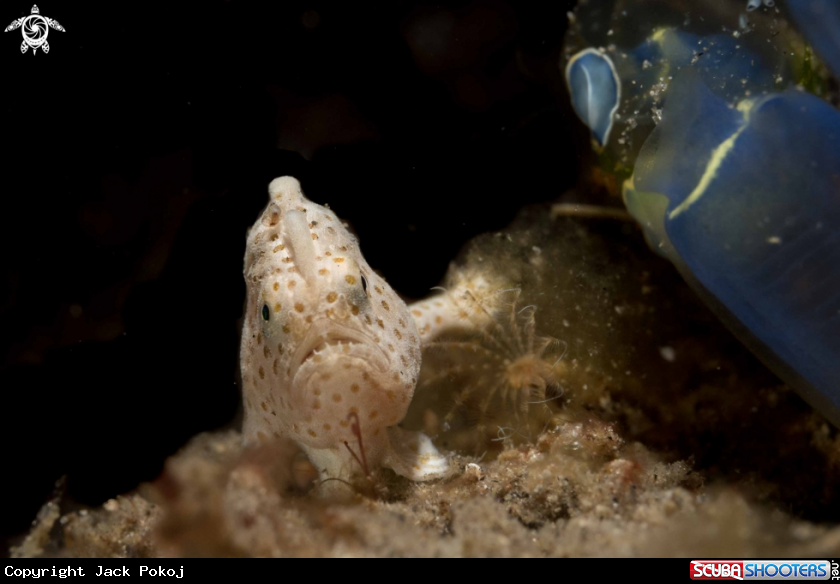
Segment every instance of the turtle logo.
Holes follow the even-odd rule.
[[[44,53],[48,53],[50,48],[47,39],[49,28],[64,32],[65,30],[57,21],[40,15],[37,5],[33,5],[30,15],[16,20],[6,27],[4,32],[8,32],[20,28],[22,29],[23,41],[20,47],[22,53],[26,53],[27,49],[31,47],[34,55],[39,47]]]

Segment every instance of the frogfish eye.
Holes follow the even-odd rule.
[[[268,321],[270,317],[270,314],[268,306],[264,304],[262,308],[262,316],[265,321]]]

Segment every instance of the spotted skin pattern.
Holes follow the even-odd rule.
[[[380,276],[373,272],[362,255],[357,240],[331,210],[308,200],[302,193],[298,180],[285,176],[270,182],[269,203],[248,233],[244,271],[247,288],[247,302],[240,352],[244,406],[243,438],[246,445],[287,436],[299,443],[323,478],[337,478],[348,482],[382,465],[414,480],[432,479],[447,474],[447,460],[438,454],[426,436],[396,427],[407,411],[418,377],[421,360],[419,333],[406,305]]]
[[[501,282],[489,283],[484,274],[469,270],[462,270],[452,273],[448,288],[436,288],[436,293],[426,299],[412,303],[408,308],[416,323],[421,343],[423,347],[441,335],[444,331],[480,329],[491,322],[498,309],[498,295],[504,286]]]

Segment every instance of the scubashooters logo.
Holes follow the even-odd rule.
[[[693,560],[690,566],[690,579],[695,580],[824,580],[835,579],[837,563],[824,560]]]
[[[37,5],[33,5],[30,15],[13,21],[10,25],[5,28],[4,32],[8,32],[20,28],[23,36],[23,41],[20,47],[22,53],[26,53],[29,48],[32,48],[33,56],[40,47],[44,53],[49,53],[50,47],[47,41],[49,29],[52,28],[61,32],[65,32],[65,29],[55,20],[40,15],[40,11]]]

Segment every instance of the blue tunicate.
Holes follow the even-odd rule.
[[[747,98],[800,86],[824,96],[831,83],[797,28],[787,22],[787,1],[771,9],[768,2],[755,2],[756,9],[747,15],[747,1],[693,0],[688,3],[672,0],[593,0],[580,2],[571,16],[562,66],[566,69],[572,55],[591,54],[594,46],[603,60],[609,59],[618,75],[621,100],[613,117],[609,142],[599,144],[599,165],[605,173],[617,175],[619,185],[631,172],[640,148],[654,127],[668,98],[668,87],[674,77],[687,68],[697,71],[708,88],[731,106]]]
[[[840,112],[813,95],[794,90],[741,100],[735,108],[709,89],[698,73],[689,69],[674,77],[660,121],[639,152],[633,175],[625,184],[624,197],[629,210],[641,222],[652,245],[671,260],[739,337],[785,380],[798,389],[810,403],[840,426]]]
[[[690,67],[699,73],[705,84],[716,94],[729,100],[736,100],[750,93],[772,89],[779,74],[785,71],[784,63],[770,58],[764,53],[748,50],[740,40],[730,35],[715,34],[703,36],[671,28],[664,28],[656,31],[652,36],[631,52],[641,70],[636,73],[629,83],[643,87],[654,83],[659,77],[663,82],[682,69]],[[647,75],[643,68],[644,60],[656,64]]]
[[[798,25],[821,58],[836,76],[840,76],[840,0],[788,0],[786,4]]]
[[[840,75],[840,0],[788,0],[774,7],[772,0],[731,2],[692,0],[690,14],[678,0],[605,0],[579,3],[571,19],[565,54],[584,54],[586,46],[603,46],[597,51],[612,63],[619,79],[621,97],[609,144],[599,148],[598,166],[619,178],[628,210],[639,221],[652,248],[671,260],[713,309],[754,352],[832,422],[840,427],[840,112],[828,102],[837,99],[834,75]]]
[[[620,102],[621,84],[612,62],[608,56],[596,49],[589,48],[573,56],[566,67],[566,80],[575,112],[591,131],[600,148],[606,145],[614,122],[615,114]]]

